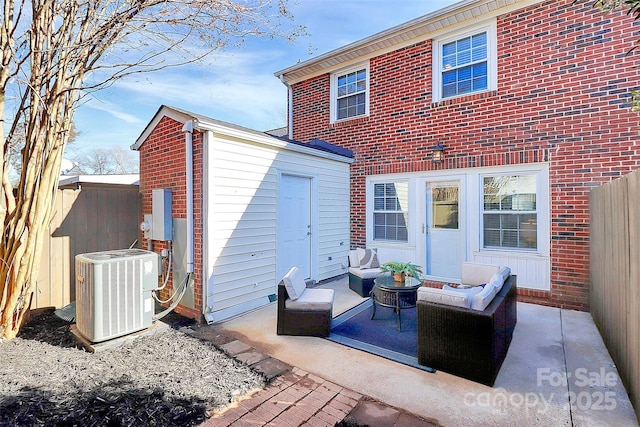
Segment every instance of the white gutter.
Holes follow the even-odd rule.
[[[287,130],[289,139],[293,140],[293,119],[292,115],[293,111],[292,105],[293,101],[293,95],[292,90],[290,84],[286,80],[283,73],[280,77],[281,82],[285,85],[287,89],[288,105],[288,110],[287,117],[288,123]]]
[[[181,130],[185,133],[186,167],[186,194],[187,238],[186,248],[187,250],[187,259],[186,272],[189,274],[194,272],[194,225],[193,202],[193,135],[194,125],[193,120],[186,122]]]

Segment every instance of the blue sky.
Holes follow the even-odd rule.
[[[297,63],[369,36],[386,29],[450,5],[459,0],[290,0],[290,7],[295,17],[295,24],[306,26],[309,35],[298,39],[292,44],[280,40],[260,39],[249,40],[242,48],[216,52],[205,64],[185,66],[151,74],[143,74],[119,81],[116,85],[96,93],[77,110],[75,121],[76,128],[81,132],[74,144],[75,150],[116,147],[129,149],[162,104],[178,107],[217,119],[259,130],[266,130],[286,125],[286,88],[274,75],[275,72]]]

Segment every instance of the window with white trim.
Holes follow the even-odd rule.
[[[369,93],[369,69],[367,64],[359,67],[338,73],[332,75],[331,84],[331,120],[332,122],[368,115]]]
[[[483,181],[483,247],[487,249],[538,250],[538,222],[537,199],[537,178],[535,174],[527,175],[516,175],[484,176]]]
[[[408,242],[408,232],[407,228],[408,220],[408,201],[409,197],[408,182],[373,183],[373,236],[374,240],[382,240],[404,242]]]
[[[434,52],[433,97],[434,101],[460,96],[466,94],[496,89],[497,71],[495,48],[496,42],[495,23],[488,26],[480,27],[472,31],[458,34],[448,38],[434,41]]]

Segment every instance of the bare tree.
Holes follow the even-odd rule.
[[[65,146],[69,140],[75,111],[82,98],[92,91],[112,85],[116,80],[135,73],[148,72],[198,60],[231,43],[240,43],[249,36],[294,37],[302,30],[291,25],[284,0],[4,0],[0,30],[0,133],[4,138],[2,154],[0,218],[3,228],[0,244],[0,342],[15,337],[28,307],[37,277],[43,236],[47,232]],[[9,144],[20,133],[20,125],[24,123],[24,147],[21,153],[20,177],[14,189],[9,177]]]
[[[7,145],[7,151],[5,155],[8,159],[8,163],[10,166],[10,179],[12,183],[16,183],[19,178],[22,167],[22,152],[25,146],[26,127],[25,123],[20,122],[17,126],[14,133],[12,135],[11,139],[6,141]],[[81,133],[77,131],[74,124],[72,122],[67,143],[69,147]]]
[[[103,149],[99,148],[91,150],[71,159],[76,165],[78,172],[84,174],[106,174],[104,175],[138,173],[139,169],[138,157],[136,153],[121,147],[116,147],[108,149]]]

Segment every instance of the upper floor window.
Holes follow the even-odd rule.
[[[339,73],[333,74],[331,84],[331,122],[367,115],[368,111],[369,98],[368,94],[369,90],[369,72],[368,65],[365,65]]]
[[[373,218],[374,240],[382,240],[408,242],[408,231],[407,227],[408,221],[408,182],[386,182],[373,184]]]
[[[496,88],[496,72],[497,68],[495,50],[495,23],[489,26],[480,27],[471,32],[461,33],[445,39],[434,41],[434,54],[433,97],[434,101],[492,89]]]

